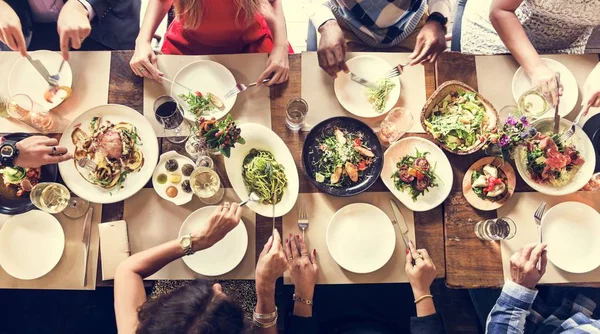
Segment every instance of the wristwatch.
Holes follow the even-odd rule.
[[[440,23],[443,28],[446,29],[447,21],[448,23],[448,18],[438,12],[432,12],[428,17],[426,21],[428,22],[430,21],[434,21]]]
[[[183,249],[186,256],[193,255],[194,253],[193,249],[192,248],[192,241],[191,234],[187,234],[182,236],[179,240],[180,245],[182,249]]]
[[[16,146],[16,142],[11,140],[4,140],[0,145],[0,165],[5,166],[12,167],[14,164],[14,160],[18,157],[19,151]]]

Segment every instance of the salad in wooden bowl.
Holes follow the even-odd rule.
[[[421,115],[421,123],[426,132],[444,149],[455,154],[464,155],[473,153],[479,150],[484,146],[489,134],[497,132],[499,115],[490,102],[469,86],[459,81],[448,81],[439,87],[426,102]]]

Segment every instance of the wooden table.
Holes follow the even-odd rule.
[[[303,170],[301,160],[302,145],[307,133],[289,131],[285,124],[285,108],[287,101],[294,97],[300,97],[301,63],[301,54],[290,55],[290,77],[287,83],[272,87],[270,91],[271,99],[272,130],[278,134],[288,146],[294,158],[298,170],[300,185],[300,192],[306,193],[319,191],[309,180]],[[143,79],[135,76],[129,68],[129,62],[134,51],[114,51],[111,56],[111,67],[108,103],[128,106],[141,113],[143,109]],[[416,241],[419,248],[427,248],[438,269],[438,278],[444,278],[445,272],[442,205],[433,210],[421,213],[415,213]],[[271,219],[257,214],[256,227],[256,255],[257,259],[264,245],[271,234]],[[103,205],[102,222],[118,220],[123,218],[123,202]],[[426,71],[427,96],[431,95],[435,89],[434,67],[428,64]],[[183,145],[175,146],[166,140],[159,138],[162,152],[173,149],[183,152]],[[375,192],[388,190],[379,179],[368,191]],[[226,175],[221,158],[216,160],[216,165],[222,176]],[[282,221],[281,217],[276,220],[276,227],[281,231]],[[229,180],[224,180],[225,187],[230,187]]]

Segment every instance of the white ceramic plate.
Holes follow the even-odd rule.
[[[248,245],[248,234],[244,223],[242,221],[221,240],[211,247],[207,249],[197,252],[190,256],[186,256],[182,258],[185,264],[191,269],[199,274],[206,276],[217,276],[225,274],[236,268],[242,260],[246,252]],[[208,206],[200,209],[194,212],[187,217],[180,229],[179,233],[179,237],[197,231],[210,217],[217,206]]]
[[[226,115],[233,107],[237,99],[237,95],[225,100],[225,95],[236,85],[236,81],[232,73],[224,66],[219,63],[208,60],[200,60],[189,64],[181,69],[175,76],[174,81],[204,94],[210,92],[220,98],[224,104],[224,110],[215,110],[212,114],[202,115],[205,117],[213,117],[219,119]],[[190,112],[189,107],[185,101],[177,96],[181,94],[186,94],[189,92],[179,85],[171,84],[171,96],[176,96],[178,101],[180,102],[184,110],[184,117],[193,122],[196,120],[196,116]]]
[[[525,158],[526,158],[525,148],[516,149],[515,162],[518,172],[526,183],[535,190],[541,193],[553,196],[567,195],[575,192],[579,190],[588,183],[594,173],[596,162],[596,154],[592,143],[587,135],[581,128],[577,127],[576,131],[571,139],[577,150],[585,160],[585,162],[576,173],[570,183],[560,187],[556,187],[549,184],[539,184],[534,181],[527,170]],[[549,118],[537,119],[532,123],[535,128],[543,133],[550,132],[553,126],[553,119]],[[571,122],[565,119],[561,119],[559,130],[559,134],[565,131],[571,126]]]
[[[387,149],[384,154],[384,164],[381,175],[382,180],[389,190],[408,208],[413,211],[428,211],[440,205],[449,195],[452,187],[453,179],[453,172],[449,161],[446,156],[440,148],[428,140],[417,137],[407,137],[397,142]],[[431,152],[426,157],[432,169],[435,165],[435,173],[439,176],[438,185],[437,187],[430,188],[429,192],[425,192],[423,196],[418,196],[417,201],[413,201],[408,188],[403,192],[396,189],[391,175],[397,170],[396,165],[405,155],[416,155],[415,149],[422,153],[425,152]]]
[[[33,210],[26,213],[16,215],[8,219],[0,230],[0,265],[10,275],[18,279],[27,280],[35,279],[43,276],[50,272],[60,261],[65,247],[65,236],[61,225],[55,217],[47,213],[37,210]]]
[[[242,201],[248,198],[249,192],[243,181],[242,172],[243,160],[249,153],[251,149],[263,150],[271,152],[274,156],[276,161],[284,166],[288,182],[287,186],[284,190],[283,198],[275,207],[275,217],[283,216],[292,209],[298,197],[299,189],[299,177],[295,162],[289,149],[280,137],[275,133],[266,127],[255,123],[246,123],[239,126],[241,130],[241,135],[247,143],[243,145],[238,144],[231,151],[231,157],[225,159],[225,165],[227,174],[233,188]],[[254,202],[250,202],[246,205],[256,213],[265,217],[273,217],[272,206]]]
[[[160,197],[177,205],[182,205],[190,202],[193,196],[193,192],[186,193],[182,188],[182,184],[185,180],[189,181],[190,177],[188,176],[184,176],[182,172],[182,167],[186,164],[190,164],[195,168],[194,162],[189,158],[174,151],[170,151],[161,155],[158,164],[157,164],[152,177],[154,189]],[[179,174],[182,180],[178,183],[174,184],[168,181],[164,184],[160,184],[157,182],[157,178],[161,173],[168,176],[172,174]],[[177,170],[170,172],[166,170],[165,166],[166,160],[175,159],[178,164]],[[166,191],[169,186],[174,186],[177,190],[177,195],[173,198],[167,196]]]
[[[53,99],[53,103],[47,102],[44,97],[44,93],[48,90],[49,84],[37,71],[29,61],[24,57],[20,57],[13,66],[8,77],[8,87],[9,97],[18,94],[27,94],[31,99],[39,104],[47,110],[49,110],[61,104],[64,100],[57,97]],[[28,52],[34,60],[39,60],[46,68],[51,76],[56,74],[62,61],[62,57],[60,53],[44,50]],[[60,73],[59,86],[63,86],[72,87],[72,71],[68,62],[65,63]]]
[[[576,80],[571,71],[564,65],[552,59],[542,58],[544,62],[552,71],[560,73],[560,80],[563,86],[563,94],[560,98],[559,110],[559,114],[563,117],[567,116],[575,107],[577,103],[579,91]],[[532,88],[533,86],[529,78],[521,66],[519,67],[513,76],[512,85],[512,92],[514,100],[518,102],[521,95]],[[553,116],[553,112],[548,112],[541,117],[549,117]]]
[[[348,112],[360,117],[371,118],[378,117],[387,113],[395,106],[400,96],[401,90],[400,79],[397,77],[391,79],[396,85],[389,94],[386,103],[386,107],[382,113],[375,111],[366,94],[366,87],[352,81],[350,75],[340,71],[334,83],[334,91],[339,102]],[[374,82],[394,67],[379,57],[365,55],[352,58],[346,62],[350,71],[370,81]]]
[[[600,244],[598,241],[600,238],[600,214],[593,208],[585,204],[577,202],[564,202],[554,206],[543,216],[542,223],[542,229],[543,241],[548,244],[547,251],[548,259],[559,268],[568,272],[575,273],[583,273],[591,271],[600,266]]]
[[[66,147],[70,152],[74,152],[75,147],[71,139],[71,134],[78,124],[87,124],[95,116],[99,116],[114,123],[127,122],[136,126],[138,134],[143,144],[141,148],[144,156],[144,164],[140,170],[129,174],[123,185],[122,189],[115,188],[105,189],[87,182],[79,172],[74,160],[67,161],[59,164],[59,171],[67,187],[78,196],[91,202],[104,204],[118,202],[130,197],[144,187],[151,178],[158,159],[159,150],[157,137],[151,125],[143,115],[132,109],[123,105],[112,104],[95,107],[82,113],[67,126],[61,139],[59,145]]]
[[[376,271],[385,265],[393,254],[396,242],[396,234],[390,219],[382,210],[370,204],[362,203],[353,203],[342,208],[335,213],[329,223],[326,236],[327,247],[334,260],[343,268],[354,273],[368,273]]]

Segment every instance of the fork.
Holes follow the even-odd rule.
[[[578,115],[568,130],[561,135],[558,139],[559,142],[563,142],[567,140],[573,136],[576,130],[576,126],[579,122],[585,110],[589,109],[589,105],[586,105],[579,113]]]
[[[404,69],[404,67],[408,66],[411,63],[409,62],[408,62],[404,64],[399,64],[391,69],[390,71],[386,72],[383,76],[383,77],[388,78],[393,78],[398,76],[401,75]]]
[[[97,165],[95,162],[87,158],[81,158],[83,159],[79,159],[78,162],[77,162],[80,167],[92,171],[96,169]]]
[[[248,89],[249,88],[256,86],[259,82],[255,82],[247,85],[243,84],[236,84],[225,96],[226,100],[227,99]],[[266,83],[270,81],[270,77],[262,81],[262,83]]]
[[[50,76],[49,79],[55,82],[57,86],[60,80],[60,76],[59,76],[65,62],[64,58],[63,60],[62,60],[57,73],[53,75]]]
[[[542,222],[542,218],[546,208],[546,204],[545,202],[541,202],[534,214],[534,220],[537,226],[538,235],[540,244],[542,241],[542,232],[541,228]],[[535,267],[539,270],[540,268],[540,263],[538,262]]]
[[[303,205],[299,210],[299,217],[297,225],[302,230],[303,238],[304,240],[305,236],[305,230],[308,228],[309,224],[308,218],[307,214],[306,209]]]

